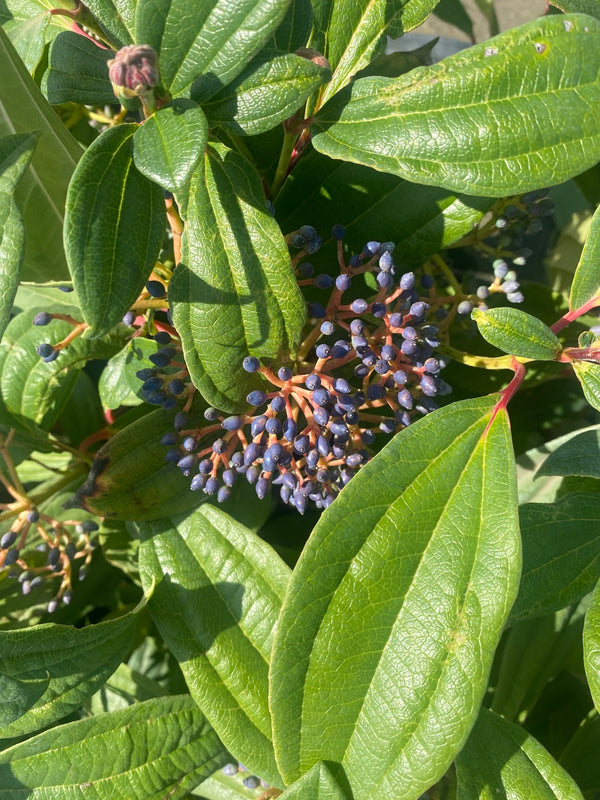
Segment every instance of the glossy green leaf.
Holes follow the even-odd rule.
[[[64,237],[66,254],[84,318],[91,328],[92,337],[101,336],[118,323],[138,296],[155,264],[163,240],[166,221],[162,190],[138,171],[133,163],[132,140],[138,125],[123,124],[106,129],[92,144],[79,162],[68,190]]]
[[[17,315],[7,326],[0,348],[0,392],[3,406],[18,426],[33,430],[37,426],[50,431],[60,414],[76,382],[78,373],[88,360],[95,358],[110,358],[122,345],[122,331],[94,341],[78,337],[52,362],[44,362],[36,352],[36,347],[43,342],[55,343],[61,340],[73,330],[73,326],[64,320],[54,319],[48,326],[38,327],[31,324],[35,314],[45,309],[35,308]],[[71,314],[77,313],[77,309],[71,309]]]
[[[578,729],[561,754],[560,763],[576,781],[586,800],[594,800],[600,791],[600,764],[596,756],[600,750],[600,715],[596,712],[591,712]]]
[[[495,411],[498,394],[453,404],[422,418],[394,438],[351,481],[318,522],[293,572],[278,624],[272,656],[271,695],[275,749],[282,776],[289,784],[320,760],[341,762],[356,799],[413,800],[443,774],[463,744],[475,718],[487,684],[493,653],[517,590],[521,561],[513,458],[507,417],[502,410]]]
[[[575,374],[580,382],[585,397],[588,403],[595,409],[600,411],[600,364],[584,361],[574,361],[572,366]]]
[[[419,69],[397,79],[360,78],[329,101],[316,115],[311,126],[313,146],[325,155],[367,165],[411,180],[476,195],[503,196],[558,184],[593,165],[600,157],[600,49],[596,45],[600,35],[600,22],[585,15],[544,17],[461,52],[430,67]]]
[[[85,5],[100,24],[101,29],[115,50],[127,45],[132,44],[136,41],[134,34],[137,8],[140,0],[88,0]]]
[[[182,341],[185,359],[193,381],[209,403],[227,412],[246,408],[245,397],[251,388],[257,388],[256,378],[243,371],[242,360],[249,353],[258,357],[285,360],[297,347],[305,313],[304,303],[292,270],[290,256],[279,227],[267,211],[259,175],[244,158],[219,144],[208,148],[203,168],[197,170],[191,181],[189,197],[183,213],[187,223],[182,243],[182,258],[169,285],[169,299],[172,318]]]
[[[470,233],[494,203],[493,199],[456,195],[437,187],[414,184],[395,176],[379,173],[367,167],[330,159],[312,150],[303,157],[287,179],[276,199],[277,218],[285,232],[297,229],[303,224],[313,224],[325,238],[334,224],[343,223],[346,233],[345,239],[351,251],[360,251],[364,243],[373,239],[381,241],[393,240],[397,246],[394,255],[396,263],[408,268],[420,267],[426,259]]]
[[[85,36],[69,31],[65,31],[56,37],[50,48],[48,69],[44,76],[42,87],[49,102],[56,105],[71,102],[95,106],[102,106],[106,104],[115,104],[115,96],[108,75],[107,61],[115,56],[111,50],[99,46]]]
[[[60,280],[68,276],[62,240],[64,206],[69,180],[82,151],[80,147],[42,95],[2,29],[0,29],[0,74],[2,78],[2,95],[0,99],[0,136],[16,133],[38,132],[38,143],[30,165],[15,193],[15,199],[23,216],[26,232],[26,247],[21,276],[23,280]]]
[[[48,623],[23,630],[0,631],[0,695],[3,700],[0,709],[0,738],[8,738],[30,733],[45,727],[64,717],[77,708],[98,689],[126,656],[132,642],[137,614],[132,612],[122,617],[81,628]],[[39,697],[26,698],[25,702],[7,703],[4,685],[16,682],[39,682],[41,690]]]
[[[600,20],[600,4],[599,0],[550,0],[550,5],[554,6],[565,12],[578,12],[588,14]]]
[[[42,57],[46,42],[46,33],[50,20],[50,16],[46,11],[24,20],[18,19],[11,20],[3,26],[21,59],[30,73],[34,73]]]
[[[262,51],[235,80],[215,95],[203,107],[211,126],[220,126],[242,135],[255,135],[271,129],[298,111],[310,94],[329,77],[330,71],[305,58],[290,53],[276,54]]]
[[[69,501],[68,507],[74,508],[81,507],[95,515],[112,518],[140,520],[157,519],[169,514],[186,511],[204,501],[207,495],[190,491],[190,477],[186,478],[174,464],[165,462],[166,447],[159,442],[164,434],[174,430],[174,417],[176,412],[157,409],[123,428],[108,440],[97,452],[88,478]],[[200,410],[189,416],[189,423],[192,427],[205,421]]]
[[[572,282],[569,303],[570,310],[577,309],[600,295],[600,277],[598,267],[600,260],[600,206],[594,214],[584,246]]]
[[[583,634],[584,660],[586,675],[596,709],[600,711],[600,588],[597,587],[591,604],[586,615]]]
[[[501,350],[515,356],[537,360],[555,360],[562,348],[559,340],[549,327],[537,318],[510,306],[484,310],[475,308],[471,315],[477,324],[480,333],[486,341]]]
[[[135,800],[182,800],[188,791],[227,761],[227,753],[191,698],[187,694],[150,700],[124,709],[55,727],[0,753],[0,800],[41,800],[50,796],[55,800],[68,800],[76,796],[85,800],[114,800],[118,797]]]
[[[529,503],[520,507],[520,520],[523,544],[523,568],[519,593],[511,612],[511,622],[561,609],[579,600],[592,590],[598,578],[600,567],[600,532],[598,524],[600,517],[600,497],[589,494],[568,494],[553,503]]]
[[[396,0],[392,2],[379,2],[375,0],[358,4],[353,0],[317,0],[313,3],[314,25],[309,45],[326,56],[333,70],[332,79],[323,92],[323,101],[330,98],[346,85],[354,74],[368,65],[371,60],[385,49],[387,37],[398,38],[424,21],[434,9],[439,0]]]
[[[36,145],[36,135],[17,134],[0,138],[0,337],[2,336],[9,321],[13,303],[18,288],[21,266],[24,254],[25,242],[24,228],[21,214],[13,196],[16,187],[30,161]]]
[[[324,762],[319,762],[283,793],[282,800],[305,800],[309,798],[313,800],[348,800],[348,796],[338,784],[332,773]]]
[[[456,800],[512,800],[529,797],[539,800],[583,800],[581,793],[573,780],[540,743],[523,728],[508,721],[488,710],[482,709],[479,717],[464,748],[456,760],[457,780]]]
[[[101,374],[98,385],[101,401],[105,408],[115,409],[122,405],[138,405],[142,402],[141,393],[142,381],[136,376],[136,372],[145,368],[154,368],[153,363],[149,360],[149,356],[157,351],[158,347],[157,343],[152,340],[140,337],[130,340],[121,351],[111,358]]]
[[[185,185],[205,150],[208,136],[208,126],[204,112],[197,104],[190,100],[182,98],[170,102],[150,117],[136,131],[133,138],[133,156],[136,167],[144,175],[168,191],[177,192]]]
[[[566,441],[551,452],[536,473],[538,476],[551,475],[565,476],[569,475],[584,476],[600,478],[600,427],[596,426],[585,431],[572,433]]]
[[[266,543],[219,508],[206,504],[191,515],[138,525],[141,537],[139,561],[142,583],[146,590],[154,579],[157,585],[148,606],[162,636],[180,665],[191,693],[227,748],[249,769],[273,785],[282,786],[274,758],[268,700],[268,671],[275,625],[289,576],[289,569]]]
[[[379,76],[386,77],[397,77],[404,74],[417,67],[429,66],[433,63],[432,52],[438,40],[437,38],[420,47],[410,51],[397,51],[387,54],[381,55],[376,58],[364,69],[357,74],[357,77]]]
[[[277,28],[288,10],[289,0],[236,0],[235,4],[227,0],[207,0],[201,3],[190,3],[186,0],[151,0],[138,7],[136,22],[136,41],[150,44],[158,52],[163,86],[175,96],[192,91],[197,102],[206,100],[235,78],[262,47]]]

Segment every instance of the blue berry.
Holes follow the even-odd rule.
[[[196,438],[192,436],[187,436],[182,443],[183,449],[190,453],[194,451],[198,446],[198,442]]]
[[[393,278],[390,272],[382,272],[378,273],[376,277],[376,281],[378,285],[381,289],[389,289],[393,284]]]
[[[349,432],[347,426],[345,422],[331,422],[329,425],[329,429],[331,433],[335,436],[347,436]]]
[[[426,359],[423,366],[427,372],[434,375],[438,373],[441,369],[441,365],[439,361],[435,358],[431,357],[431,358]]]
[[[382,243],[375,241],[370,241],[365,244],[363,251],[364,256],[371,256],[376,255],[379,251]]]
[[[185,385],[184,381],[178,378],[174,378],[168,385],[168,391],[173,395],[178,396],[182,394],[185,390]]]
[[[166,463],[172,463],[176,464],[179,460],[181,456],[180,450],[176,449],[171,449],[166,452],[165,458]]]
[[[408,410],[412,409],[413,405],[413,398],[409,390],[405,388],[398,392],[397,396],[397,400],[400,406]]]
[[[396,350],[394,346],[385,344],[381,348],[381,357],[387,361],[391,361],[395,358],[396,354]]]
[[[31,523],[36,523],[39,519],[40,517],[39,512],[37,509],[33,509],[27,513],[27,521]]]
[[[419,349],[418,344],[414,341],[406,340],[401,343],[401,350],[403,354],[410,358],[415,357]]]
[[[170,345],[172,340],[170,334],[166,331],[158,331],[153,337],[154,341],[156,341],[161,347],[165,346]]]
[[[280,420],[274,417],[269,419],[268,419],[265,425],[265,429],[267,433],[278,436],[280,435],[282,427]]]
[[[321,236],[317,236],[305,244],[304,249],[307,254],[313,254],[317,252],[323,244],[323,240]]]
[[[51,314],[47,312],[43,311],[35,315],[33,319],[33,325],[38,326],[46,326],[51,322],[53,318]]]
[[[389,251],[384,251],[380,257],[378,263],[380,270],[384,272],[389,272],[394,265],[392,256]]]
[[[329,412],[324,408],[318,407],[313,410],[313,416],[316,423],[321,426],[325,426],[329,420]]]
[[[380,423],[380,430],[384,433],[390,434],[394,432],[397,426],[396,420],[385,420]]]
[[[321,333],[325,335],[332,335],[335,331],[335,326],[331,321],[326,321],[321,324],[320,329]]]
[[[334,240],[340,241],[344,238],[345,230],[341,224],[337,224],[332,227],[331,231],[331,235]]]
[[[224,471],[222,475],[223,482],[227,488],[233,486],[237,478],[237,472],[231,468]]]
[[[303,434],[294,438],[294,450],[297,454],[302,455],[306,454],[310,447],[310,441],[308,435]]]
[[[323,406],[327,406],[331,399],[330,391],[322,387],[315,390],[312,395],[312,401],[315,405],[325,407]]]
[[[167,397],[162,403],[162,407],[167,410],[172,410],[177,407],[177,400],[173,397]]]
[[[260,415],[252,420],[251,425],[251,434],[254,438],[263,432],[268,418],[266,415]]]
[[[508,271],[508,264],[503,259],[498,259],[494,261],[492,265],[495,277],[501,280],[504,279]]]
[[[429,304],[423,301],[417,301],[411,305],[409,312],[412,317],[419,319],[423,317],[425,313],[429,308]]]
[[[366,395],[369,400],[377,400],[383,398],[385,394],[384,388],[379,384],[371,384],[367,389]]]
[[[231,489],[227,486],[222,486],[218,491],[217,496],[217,500],[219,503],[223,503],[227,501],[231,496]]]
[[[286,405],[285,399],[281,395],[277,395],[271,400],[270,407],[275,414],[282,412],[285,409]]]
[[[420,282],[421,286],[426,289],[431,289],[434,285],[434,277],[428,274],[421,275]]]
[[[375,372],[381,375],[385,375],[389,370],[389,366],[388,362],[383,359],[378,359],[374,366]]]
[[[298,277],[303,278],[309,278],[313,275],[314,271],[314,266],[309,262],[303,262],[298,265],[297,271],[298,273]]]
[[[402,275],[400,279],[400,288],[403,290],[409,290],[413,288],[415,284],[415,277],[414,273],[410,272]]]
[[[345,274],[341,274],[336,277],[335,283],[336,287],[339,291],[343,292],[349,289],[351,285],[351,279],[349,275]]]
[[[164,285],[161,281],[151,280],[146,283],[146,289],[151,297],[156,298],[163,298],[166,293],[166,289]]]
[[[209,477],[206,483],[203,490],[205,494],[209,495],[213,495],[218,492],[219,488],[219,483],[217,479],[213,477]]]
[[[248,372],[251,373],[257,372],[260,367],[260,363],[259,363],[258,359],[252,356],[248,356],[244,358],[242,363],[243,369]]]
[[[371,307],[371,312],[375,318],[383,318],[387,311],[385,303],[381,302],[374,302]]]
[[[470,314],[473,309],[472,303],[468,300],[464,300],[459,303],[457,309],[457,313],[460,315],[466,315]]]
[[[194,466],[196,457],[193,455],[189,455],[181,457],[177,463],[177,467],[181,470],[183,474],[187,476],[187,475],[191,474],[191,471]]]
[[[521,303],[524,299],[524,295],[519,291],[514,292],[507,293],[507,299],[512,303]]]
[[[353,469],[361,465],[363,458],[360,453],[353,453],[346,458],[346,462],[347,466]]]
[[[217,410],[210,406],[205,409],[203,413],[204,418],[211,423],[219,419],[219,414]]]
[[[258,498],[262,500],[268,494],[270,484],[267,478],[262,477],[256,482],[256,486],[255,490]]]
[[[292,371],[286,367],[281,367],[278,372],[278,378],[282,381],[289,381],[292,377]]]
[[[229,776],[233,776],[237,774],[238,768],[236,764],[230,763],[224,766],[222,771],[225,775]]]
[[[149,360],[153,363],[158,367],[162,369],[166,367],[170,364],[171,357],[164,353],[159,350],[149,356]]]
[[[238,430],[243,427],[244,422],[243,418],[237,415],[234,415],[227,417],[222,421],[221,426],[224,429],[228,431],[234,431]]]
[[[213,468],[213,462],[209,459],[204,459],[199,462],[198,467],[198,472],[202,475],[207,476],[212,472]]]
[[[317,450],[320,455],[324,457],[330,456],[331,449],[331,445],[327,437],[321,434],[317,440]]]
[[[326,315],[326,311],[324,307],[321,303],[315,302],[310,302],[307,304],[307,308],[309,316],[318,319],[323,319]]]
[[[225,441],[219,438],[214,441],[212,445],[212,449],[215,454],[219,455],[225,452],[227,446]]]
[[[144,368],[136,372],[136,377],[142,381],[146,381],[156,375],[156,370],[152,368]]]
[[[309,391],[313,391],[321,386],[321,379],[317,374],[312,373],[307,376],[305,380],[305,386]]]
[[[36,351],[40,357],[45,358],[52,356],[55,352],[53,346],[46,342],[42,343],[36,347]]]
[[[249,404],[256,407],[262,405],[266,403],[267,397],[266,393],[261,390],[254,390],[247,395],[246,400]]]
[[[375,435],[372,430],[368,429],[361,434],[361,438],[365,445],[369,445],[373,444],[375,440]]]
[[[318,274],[313,280],[314,286],[320,289],[330,289],[334,284],[334,279],[330,275],[326,274]]]
[[[347,343],[343,342],[336,342],[330,351],[330,357],[333,359],[342,359],[347,355],[350,350],[350,348]]]
[[[362,264],[363,258],[361,254],[355,254],[350,257],[349,262],[349,266],[352,268],[359,268]]]
[[[416,341],[418,337],[418,334],[415,328],[411,326],[406,326],[402,333],[403,339],[411,341]]]
[[[367,309],[368,305],[367,301],[361,298],[358,298],[351,303],[350,307],[353,313],[360,314],[364,313]]]
[[[428,396],[435,396],[437,392],[436,383],[434,378],[430,375],[424,374],[421,379],[420,384],[421,391]]]
[[[13,531],[9,531],[3,535],[0,539],[0,548],[7,549],[13,545],[17,538],[17,534]]]
[[[350,331],[352,335],[357,336],[361,336],[364,332],[365,328],[365,324],[363,320],[359,319],[354,319],[350,324]]]
[[[343,394],[351,394],[351,388],[347,380],[343,378],[338,378],[334,380],[333,387],[336,392]]]
[[[329,357],[330,349],[329,345],[322,343],[317,346],[315,350],[316,355],[318,359],[321,359]]]
[[[192,479],[190,486],[191,491],[197,491],[204,488],[206,481],[206,476],[201,474],[196,474]]]

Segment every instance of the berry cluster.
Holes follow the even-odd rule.
[[[337,225],[331,233],[338,242],[339,274],[335,278],[327,274],[314,275],[314,268],[302,258],[318,249],[322,241],[309,225],[287,236],[290,246],[300,248],[293,261],[300,286],[328,292],[327,301],[308,300],[310,328],[294,365],[280,367],[276,372],[250,355],[242,363],[247,372],[260,373],[265,380],[264,388],[252,391],[246,399],[254,411],[225,417],[212,407],[205,410],[206,426],[189,429],[187,413],[180,411],[175,418],[175,430],[163,436],[163,444],[169,448],[165,457],[191,479],[191,489],[215,496],[222,502],[230,496],[232,486],[243,475],[261,499],[276,485],[282,500],[303,513],[310,502],[318,508],[327,508],[358,469],[372,457],[374,445],[410,424],[415,417],[436,409],[435,397],[451,390],[439,375],[445,362],[435,354],[439,343],[439,328],[433,322],[436,310],[419,294],[413,272],[399,273],[393,259],[394,243],[367,242],[361,252],[351,256],[346,264],[342,245],[343,229]]]

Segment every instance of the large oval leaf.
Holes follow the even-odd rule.
[[[187,694],[145,701],[124,709],[55,727],[0,753],[0,800],[29,800],[51,796],[55,800],[69,800],[75,796],[84,800],[114,800],[119,797],[133,800],[180,800],[186,793],[229,760],[226,751],[192,699]]]
[[[362,164],[412,180],[470,194],[500,196],[558,184],[595,164],[600,157],[600,22],[587,15],[549,16],[509,31],[429,67],[419,68],[397,79],[363,77],[336,95],[316,114],[311,127],[314,147],[326,155]]]
[[[319,760],[341,762],[356,800],[413,800],[442,775],[460,749],[476,717],[486,685],[494,650],[517,589],[521,561],[513,460],[507,416],[501,411],[494,415],[498,395],[452,404],[422,419],[402,432],[356,475],[318,522],[293,573],[279,620],[272,657],[271,692],[275,748],[282,776],[290,783]]]
[[[305,315],[304,302],[293,273],[289,253],[280,229],[265,207],[264,194],[258,173],[244,158],[220,145],[208,147],[203,169],[198,169],[192,179],[188,199],[183,212],[186,219],[182,261],[177,267],[169,287],[169,299],[173,321],[181,338],[186,362],[192,379],[209,403],[225,411],[236,411],[246,407],[245,397],[256,382],[242,367],[243,358],[249,353],[260,358],[286,359],[297,346]]]
[[[115,96],[109,79],[107,61],[115,55],[112,51],[98,46],[93,40],[72,31],[64,31],[58,35],[50,47],[49,58],[49,67],[44,75],[42,85],[49,102],[55,105],[71,102],[99,106],[115,103]]]
[[[572,311],[577,309],[600,295],[600,277],[598,267],[600,260],[600,206],[593,216],[582,252],[572,282],[569,301],[569,306]]]
[[[600,711],[600,588],[597,587],[591,604],[587,612],[584,627],[583,639],[584,651],[584,661],[586,674],[596,709]]]
[[[162,189],[138,171],[133,162],[132,137],[139,126],[132,124],[122,124],[108,129],[92,143],[78,164],[68,190],[64,235],[65,251],[85,321],[91,326],[93,336],[98,337],[117,324],[138,296],[156,261],[164,237],[166,221]]]
[[[581,793],[573,780],[540,743],[525,730],[488,710],[483,709],[465,747],[456,760],[457,778],[457,800],[511,800],[529,797],[538,800],[583,800]]]
[[[268,703],[268,671],[275,625],[289,576],[289,569],[266,543],[219,508],[206,505],[191,515],[139,525],[142,540],[139,556],[140,575],[145,588],[157,581],[149,606],[163,638],[180,664],[192,695],[227,747],[240,762],[273,785],[283,786],[275,763]]]
[[[477,324],[480,333],[486,341],[507,353],[520,357],[538,360],[555,360],[561,350],[561,344],[555,334],[538,318],[514,308],[508,307],[502,307],[483,310],[474,308],[471,315]]]

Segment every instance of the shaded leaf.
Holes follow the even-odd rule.
[[[9,134],[38,132],[38,143],[29,168],[15,191],[15,199],[22,214],[27,234],[21,280],[59,280],[68,276],[62,240],[64,208],[68,184],[76,163],[83,151],[42,95],[2,29],[0,29],[0,74],[2,78],[2,101],[0,105],[0,137]]]
[[[330,157],[359,163],[412,180],[470,194],[502,196],[558,184],[593,165],[600,158],[600,82],[600,50],[593,45],[600,34],[600,22],[585,15],[545,17],[509,31],[426,68],[417,69],[397,79],[361,78],[339,93],[317,113],[311,126],[313,146]]]
[[[191,100],[181,98],[170,102],[155,113],[136,130],[133,139],[133,156],[136,167],[145,176],[169,191],[176,192],[183,188],[201,158],[206,146],[208,135],[208,125],[203,110]]]
[[[260,358],[287,359],[297,346],[305,314],[304,302],[293,273],[289,253],[279,227],[266,210],[263,191],[258,173],[244,158],[221,145],[210,145],[204,161],[204,168],[196,171],[191,181],[189,197],[183,210],[186,226],[182,244],[182,261],[177,267],[169,286],[169,300],[172,318],[182,341],[185,360],[194,383],[209,403],[225,411],[236,411],[246,407],[245,397],[252,388],[257,388],[257,377],[243,371],[242,360],[249,353]]]
[[[477,324],[480,333],[486,341],[505,352],[515,356],[537,360],[555,360],[562,348],[559,340],[549,327],[535,317],[512,307],[501,307],[484,310],[475,308],[471,315]]]
[[[164,199],[161,189],[140,173],[133,164],[132,139],[138,125],[123,124],[106,129],[91,145],[78,164],[68,191],[64,238],[67,257],[84,319],[90,325],[93,338],[101,336],[118,323],[137,298],[154,266],[164,237],[165,223]]]
[[[150,44],[158,53],[163,86],[175,96],[192,91],[195,100],[203,102],[236,77],[275,31],[285,15],[290,0],[236,0],[235,4],[227,0],[208,0],[202,3],[190,3],[186,0],[152,0],[141,5],[136,15],[136,41]]]
[[[582,723],[563,751],[560,757],[560,763],[576,781],[586,800],[594,800],[600,790],[600,765],[596,756],[600,750],[600,715],[596,712],[592,712]]]
[[[324,762],[319,762],[283,793],[282,800],[303,800],[309,797],[313,800],[348,800],[348,795],[344,792],[335,779],[332,773]]]
[[[116,796],[131,800],[179,800],[194,786],[227,761],[227,753],[189,695],[181,695],[146,701],[121,710],[58,726],[0,753],[0,798],[15,800],[52,795],[55,800],[65,800],[74,796],[96,800],[113,800]]]
[[[321,759],[341,762],[355,797],[412,800],[440,777],[461,748],[475,718],[486,686],[493,653],[517,590],[520,567],[520,554],[513,461],[507,418],[496,406],[498,395],[453,404],[426,416],[400,433],[357,474],[321,518],[304,549],[290,581],[275,635],[271,672],[271,704],[275,747],[282,776],[289,784]]]
[[[600,588],[596,587],[591,605],[587,611],[583,632],[584,662],[586,675],[596,710],[600,710]]]
[[[572,475],[600,478],[600,427],[596,426],[583,431],[577,431],[569,435],[563,443],[551,452],[536,472],[536,476],[553,475],[567,476]]]
[[[270,716],[267,699],[267,677],[275,625],[289,575],[289,569],[266,543],[217,507],[205,505],[191,515],[138,525],[141,537],[139,561],[143,587],[149,587],[153,579],[157,586],[148,606],[162,636],[181,667],[192,695],[228,749],[251,770],[273,785],[282,786],[273,752]]]
[[[112,46],[117,50],[136,41],[134,34],[136,15],[139,0],[87,0],[86,6],[100,24],[101,29]]]
[[[554,6],[565,12],[578,12],[588,14],[600,20],[600,4],[599,0],[550,0],[550,5]]]
[[[311,0],[294,0],[289,6],[283,20],[277,28],[273,36],[273,46],[280,51],[291,53],[307,44],[311,32],[313,17]]]
[[[50,48],[49,55],[49,66],[43,78],[42,87],[49,102],[56,105],[71,102],[96,106],[102,106],[106,104],[115,104],[116,100],[108,75],[107,61],[115,56],[111,50],[99,46],[85,36],[69,31],[65,31],[56,37]]]
[[[313,91],[329,77],[330,71],[305,58],[289,53],[281,54],[262,51],[235,80],[211,98],[203,107],[211,125],[224,127],[237,134],[255,135],[269,130],[295,113]]]
[[[597,526],[600,515],[600,497],[589,494],[568,494],[553,503],[529,503],[520,507],[520,521],[523,544],[523,567],[519,592],[510,616],[511,623],[533,616],[537,616],[561,609],[579,600],[592,590],[597,581],[600,568],[600,531]]]
[[[574,372],[580,383],[585,397],[588,403],[595,409],[600,411],[600,364],[584,361],[574,361],[572,364]]]
[[[451,24],[463,31],[473,41],[474,37],[472,20],[462,4],[461,0],[441,0],[436,6],[434,12],[436,17],[449,24]]]
[[[0,631],[0,694],[3,699],[0,716],[0,738],[9,738],[27,734],[45,727],[64,717],[77,708],[98,689],[126,656],[132,641],[137,614],[131,613],[122,617],[81,628],[51,624],[36,625],[25,630]],[[17,682],[37,688],[35,692],[23,702],[23,697],[16,697],[12,703],[7,702],[6,687]]]
[[[600,296],[600,280],[598,266],[600,259],[600,206],[593,216],[580,258],[572,281],[569,302],[569,308],[574,311],[594,298]]]
[[[24,228],[21,214],[13,197],[15,189],[30,161],[36,145],[36,135],[16,134],[0,138],[0,337],[2,336],[9,321],[13,303],[18,288],[21,266],[24,254],[25,242]]]
[[[538,800],[583,800],[581,793],[573,780],[540,743],[522,728],[483,708],[464,748],[456,760],[457,778],[457,800],[509,800],[513,798],[534,797]]]

